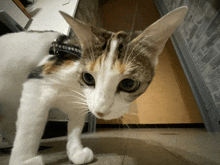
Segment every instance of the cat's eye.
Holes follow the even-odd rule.
[[[94,86],[95,84],[95,80],[93,76],[91,74],[87,73],[83,73],[82,76],[83,81],[88,85],[90,86]]]
[[[137,90],[139,86],[139,82],[137,81],[135,81],[131,79],[125,79],[121,81],[119,85],[119,89],[124,91],[127,92],[133,92]]]

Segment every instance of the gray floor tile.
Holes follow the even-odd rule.
[[[172,164],[185,165],[188,163],[184,162],[176,156],[169,152],[167,152],[162,145],[156,145],[154,141],[150,140],[144,140],[134,139],[130,138],[128,143],[126,156],[132,157],[136,165],[143,165],[147,164],[158,165],[168,165]],[[123,165],[125,165],[127,164],[127,160],[125,160]]]

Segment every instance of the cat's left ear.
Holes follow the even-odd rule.
[[[89,48],[91,47],[93,43],[100,44],[101,44],[104,39],[105,41],[105,37],[108,37],[108,34],[110,37],[110,32],[106,31],[107,30],[97,28],[93,26],[87,24],[76,19],[65,13],[61,11],[59,11],[63,17],[71,27],[74,32],[78,38],[81,45],[84,49],[89,47]]]
[[[154,23],[142,32],[139,36],[132,40],[130,44],[135,45],[139,45],[148,52],[147,54],[149,57],[154,67],[156,67],[156,66],[158,62],[158,57],[164,48],[166,42],[176,28],[183,20],[188,10],[187,6],[183,6],[172,11]]]

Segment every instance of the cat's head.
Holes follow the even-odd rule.
[[[154,77],[154,72],[158,62],[158,56],[162,51],[168,39],[175,29],[182,21],[187,11],[187,7],[181,7],[169,13],[144,30],[143,32],[138,32],[128,33],[121,31],[116,33],[93,27],[77,20],[66,14],[61,12],[62,15],[69,24],[79,39],[82,49],[82,57],[78,69],[78,80],[83,90],[89,109],[96,117],[108,120],[118,118],[128,111],[130,103],[143,93],[144,93]]]

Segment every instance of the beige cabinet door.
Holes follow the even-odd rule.
[[[103,124],[115,124],[119,123],[130,124],[158,124],[191,123],[203,123],[203,121],[196,103],[180,64],[177,56],[170,40],[169,40],[159,59],[159,63],[156,69],[156,74],[151,84],[145,93],[132,103],[130,107],[130,111],[119,120],[106,121],[98,120],[98,123]],[[115,0],[109,0],[99,4],[100,8],[103,26],[105,28],[112,31],[126,30],[130,30],[133,22],[135,8],[137,1],[127,0],[113,1]],[[137,12],[135,17],[134,28],[138,30],[143,29],[150,25],[160,18],[160,16],[153,0],[139,0]]]

